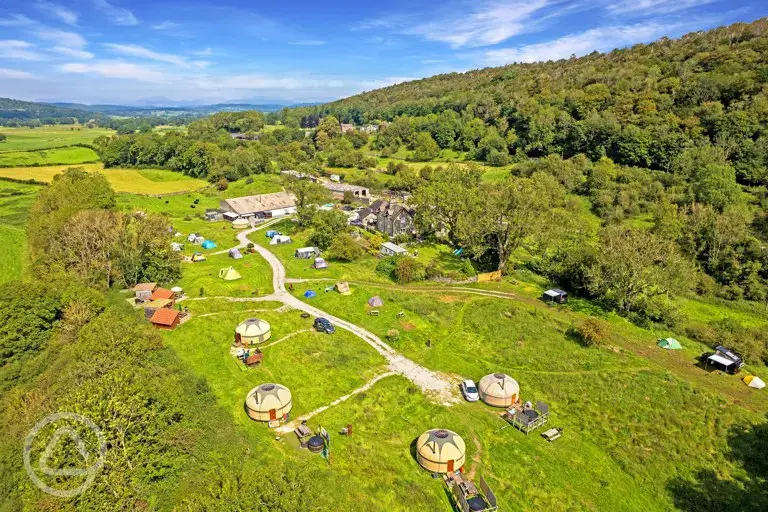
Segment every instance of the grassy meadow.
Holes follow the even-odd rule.
[[[46,150],[29,151],[7,152],[0,153],[0,167],[46,166],[63,164],[72,165],[99,162],[99,157],[91,148],[76,146],[64,148],[58,148]]]
[[[34,128],[0,127],[0,133],[6,135],[7,139],[0,143],[0,153],[20,151],[32,151],[71,146],[75,144],[91,144],[96,137],[115,134],[114,130],[102,128],[91,128],[81,125],[50,125]]]
[[[101,163],[88,164],[0,168],[0,178],[9,178],[17,180],[32,180],[47,183],[52,181],[54,176],[60,173],[69,167],[81,167],[90,172],[100,172],[104,174],[116,192],[139,194],[172,194],[200,189],[208,185],[205,181],[188,177],[172,171],[160,170],[115,169],[115,168],[104,169]]]
[[[28,210],[41,186],[4,181],[0,181],[0,283],[10,281],[22,277],[27,262],[26,255],[26,235],[24,230]]]

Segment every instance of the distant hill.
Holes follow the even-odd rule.
[[[76,120],[80,122],[84,122],[93,117],[93,112],[89,112],[84,109],[76,107],[68,107],[51,104],[23,101],[6,98],[0,98],[0,124],[3,124],[3,120],[39,120],[42,122],[59,122],[68,120],[71,121]]]

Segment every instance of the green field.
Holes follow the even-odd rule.
[[[96,137],[115,134],[113,130],[102,128],[90,128],[80,125],[70,126],[58,125],[56,126],[45,126],[37,128],[20,128],[0,127],[0,133],[6,135],[7,139],[0,143],[0,152],[27,151],[64,147],[76,144],[91,144]]]
[[[196,190],[206,187],[208,182],[188,177],[180,173],[164,170],[104,169],[101,163],[94,164],[63,165],[55,166],[0,168],[0,177],[22,180],[32,180],[46,183],[51,182],[54,176],[70,166],[81,167],[90,172],[100,172],[104,174],[116,192],[124,192],[138,194],[171,194]]]
[[[8,152],[0,153],[0,167],[46,166],[63,164],[72,165],[99,162],[99,157],[92,149],[84,147],[74,146],[72,147],[51,149],[47,150]]]
[[[28,210],[32,203],[40,187],[35,185],[17,183],[0,180],[0,283],[20,278],[23,274],[26,264],[26,236],[24,229]]]

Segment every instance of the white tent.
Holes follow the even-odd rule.
[[[749,387],[757,389],[763,389],[766,385],[764,381],[758,377],[750,375],[744,378],[743,380]]]
[[[270,245],[275,245],[288,244],[292,243],[292,238],[291,240],[290,236],[284,235],[274,235],[270,241]]]

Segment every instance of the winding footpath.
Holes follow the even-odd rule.
[[[415,384],[427,394],[445,405],[451,405],[458,402],[457,389],[458,383],[453,381],[444,375],[430,370],[407,358],[399,353],[373,333],[361,327],[327,313],[300,300],[289,293],[285,288],[286,272],[282,263],[272,252],[249,239],[248,235],[267,226],[262,225],[251,229],[239,232],[236,237],[240,243],[237,248],[245,247],[252,242],[255,250],[268,262],[272,269],[273,279],[273,293],[257,299],[264,301],[278,301],[294,309],[302,311],[314,316],[327,318],[331,323],[354,334],[366,342],[387,360],[390,372],[404,376]]]

